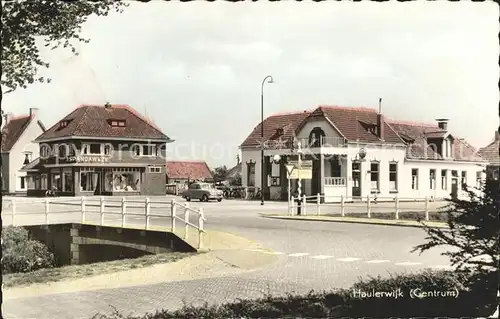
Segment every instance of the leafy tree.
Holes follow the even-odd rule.
[[[228,170],[226,166],[224,165],[214,169],[214,171],[212,172],[214,179],[216,182],[223,181],[227,179]]]
[[[422,252],[438,246],[451,246],[453,249],[443,254],[449,256],[453,265],[464,271],[473,271],[477,274],[491,274],[499,271],[499,238],[500,234],[499,223],[500,201],[500,180],[491,178],[487,178],[480,189],[467,189],[469,200],[462,200],[456,199],[450,200],[450,204],[443,211],[447,213],[449,230],[425,227],[427,234],[426,243],[417,246],[412,250]]]
[[[2,73],[1,84],[6,90],[5,94],[20,88],[25,88],[30,84],[38,82],[50,82],[50,80],[37,75],[40,68],[48,68],[49,64],[41,58],[36,42],[39,39],[44,41],[44,46],[51,49],[62,48],[70,49],[74,54],[78,54],[73,41],[88,43],[91,40],[80,37],[81,26],[91,15],[106,16],[112,10],[122,12],[125,3],[111,0],[91,1],[58,1],[48,0],[26,1],[2,1],[1,34],[2,47],[3,51],[1,57]]]

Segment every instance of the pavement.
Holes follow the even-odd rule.
[[[304,293],[312,290],[330,290],[349,287],[361,277],[378,276],[419,271],[425,268],[440,269],[451,269],[449,260],[440,254],[446,249],[433,249],[422,254],[410,253],[411,249],[424,241],[426,234],[422,228],[354,223],[320,222],[312,220],[273,219],[260,216],[261,213],[283,214],[287,209],[287,203],[275,202],[266,202],[264,206],[254,201],[225,200],[220,203],[190,202],[191,207],[202,207],[206,216],[205,228],[216,233],[248,239],[248,247],[242,244],[236,246],[213,244],[213,252],[225,262],[212,265],[218,269],[215,276],[202,266],[197,273],[197,277],[165,276],[166,268],[150,268],[145,280],[126,280],[127,276],[122,274],[115,275],[114,284],[103,287],[89,285],[89,289],[74,291],[59,289],[45,290],[43,294],[10,294],[9,290],[4,290],[3,318],[69,318],[89,318],[96,313],[112,313],[114,307],[125,314],[142,314],[163,308],[174,309],[182,306],[184,302],[195,304],[228,302],[241,298],[257,298],[269,293],[280,295],[288,293]],[[168,212],[163,209],[164,215],[153,222],[166,227],[169,223]],[[408,204],[408,211],[419,209],[423,203]],[[25,205],[32,210],[44,209],[42,207]],[[337,211],[338,207],[331,205],[331,211]],[[87,213],[88,218],[98,218]],[[18,205],[18,211],[26,211]],[[143,217],[137,216],[137,222]]]

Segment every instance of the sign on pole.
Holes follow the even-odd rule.
[[[298,161],[291,161],[286,165],[287,167],[287,171],[289,171],[289,179],[298,179],[300,174],[300,179],[312,179],[312,161],[310,160],[303,160],[305,161],[301,161],[300,170],[298,166]],[[291,173],[288,169],[289,166],[293,166],[294,168]]]

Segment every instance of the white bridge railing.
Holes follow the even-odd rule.
[[[109,197],[84,197],[72,198],[55,198],[29,199],[23,198],[3,199],[2,208],[2,214],[3,226],[27,226],[72,223],[76,223],[105,226],[150,230],[161,230],[165,228],[181,236],[184,240],[188,240],[190,231],[194,230],[198,238],[197,243],[198,249],[203,248],[204,223],[205,219],[203,208],[190,207],[188,203],[182,203],[171,200],[152,199],[148,198],[143,199],[122,197],[123,198]]]
[[[418,199],[416,198],[405,198],[396,196],[392,197],[377,197],[368,195],[364,198],[359,197],[335,196],[326,196],[330,199],[334,197],[340,201],[332,203],[323,203],[321,198],[325,198],[325,195],[318,194],[313,196],[309,196],[303,195],[300,199],[292,196],[291,200],[288,203],[288,215],[298,215],[300,210],[300,215],[339,215],[344,217],[348,214],[366,214],[368,218],[372,218],[372,213],[392,215],[394,219],[400,219],[400,212],[412,212],[423,213],[425,220],[429,221],[429,213],[431,210],[431,203],[437,203],[428,197]],[[435,205],[433,211],[437,209],[439,204]],[[406,204],[406,208],[401,206]]]

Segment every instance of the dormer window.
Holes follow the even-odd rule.
[[[112,119],[114,120],[109,120],[108,123],[113,127],[125,127],[126,125],[126,124],[125,120],[118,120]]]
[[[62,129],[68,126],[71,121],[72,120],[63,120],[59,122],[59,126],[58,130]]]
[[[277,128],[276,133],[277,136],[282,136],[284,134],[284,130],[281,126],[280,128]]]

